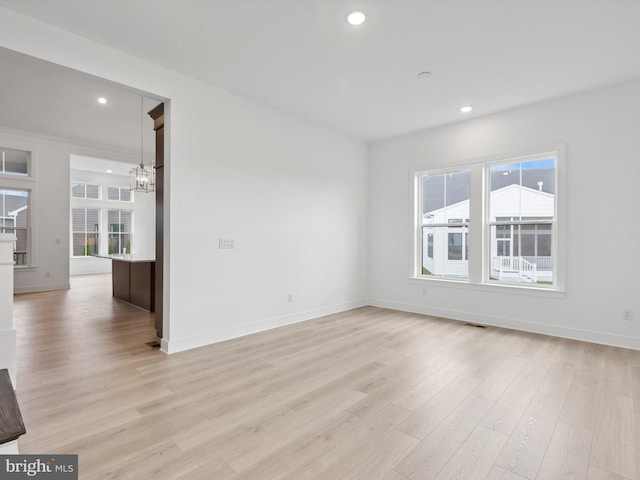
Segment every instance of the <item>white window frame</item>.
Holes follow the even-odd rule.
[[[92,201],[101,200],[102,196],[102,189],[101,185],[87,182],[83,181],[76,181],[72,180],[70,188],[70,198],[75,199]],[[73,195],[73,184],[84,185],[84,196],[80,197]],[[97,187],[98,193],[98,198],[93,198],[87,197],[87,187],[89,185]]]
[[[125,252],[128,254],[132,254],[133,247],[134,227],[134,210],[115,208],[108,208],[106,211],[106,232],[107,248],[109,248],[108,244],[111,234],[117,234],[120,238],[119,244],[123,243],[122,242],[122,238],[124,234],[129,234],[130,247],[129,251]],[[110,227],[108,218],[110,212],[118,212],[119,223],[121,220],[122,214],[123,212],[130,213],[131,217],[131,224],[129,232],[112,232],[109,227]],[[113,254],[118,255],[123,252],[117,252],[109,253],[107,254]]]
[[[33,211],[32,207],[33,203],[33,189],[20,186],[7,185],[7,182],[0,182],[0,190],[7,190],[18,191],[27,193],[27,226],[25,227],[8,226],[4,227],[0,226],[3,229],[9,228],[13,230],[14,234],[19,230],[26,232],[27,238],[25,255],[27,260],[26,263],[17,263],[17,256],[14,265],[14,269],[23,269],[33,267],[35,263],[33,257]],[[14,243],[14,253],[16,246],[14,241]]]
[[[33,174],[33,165],[34,151],[30,149],[26,149],[17,147],[9,146],[3,144],[0,148],[0,178],[15,179],[19,180],[24,179],[32,179],[34,175]],[[3,149],[7,149],[12,150],[21,151],[29,154],[29,158],[27,161],[27,173],[25,174],[10,172],[5,172],[5,162],[4,153]]]
[[[107,194],[105,200],[111,202],[130,203],[134,203],[134,193],[127,185],[126,187],[117,185],[107,185]],[[109,199],[109,189],[118,189],[118,199]],[[122,191],[130,191],[130,200],[121,200],[122,195]]]
[[[409,279],[410,283],[424,288],[428,285],[465,289],[479,292],[494,291],[523,295],[546,296],[552,298],[564,298],[566,287],[565,280],[566,276],[565,213],[566,209],[565,153],[565,145],[558,145],[548,148],[533,149],[526,153],[520,152],[456,163],[447,168],[422,169],[410,171],[412,223],[412,240]],[[491,228],[489,224],[489,170],[492,165],[523,162],[542,159],[551,157],[555,158],[555,215],[552,228],[553,285],[498,282],[490,279],[490,242]],[[422,254],[421,217],[422,195],[421,176],[427,174],[438,174],[461,170],[465,168],[470,169],[469,255],[469,277],[459,279],[448,277],[422,275]],[[522,223],[548,223],[545,221],[525,221]]]
[[[417,189],[415,214],[416,224],[415,234],[417,249],[416,248],[417,264],[413,273],[420,278],[431,278],[443,280],[461,281],[466,282],[468,277],[449,275],[423,275],[422,268],[424,263],[423,240],[423,228],[434,228],[433,234],[434,250],[435,253],[436,229],[441,228],[461,228],[460,232],[445,231],[447,241],[449,233],[460,233],[462,236],[462,258],[454,260],[448,258],[449,252],[447,248],[447,261],[456,262],[467,262],[470,255],[465,250],[468,239],[470,221],[465,218],[456,223],[435,223],[431,224],[423,222],[423,214],[422,210],[423,200],[423,193],[421,183],[423,175],[445,175],[451,173],[455,173],[465,170],[470,170],[469,166],[463,165],[456,168],[437,170],[421,171],[415,173],[415,184]]]
[[[504,282],[491,278],[492,258],[490,251],[484,250],[484,281],[491,284],[506,285],[514,285],[526,288],[543,288],[557,290],[558,278],[558,238],[557,229],[558,207],[558,184],[559,154],[556,150],[541,153],[505,159],[483,163],[484,185],[484,192],[485,209],[484,228],[486,245],[490,248],[491,240],[491,227],[501,225],[517,226],[547,224],[551,225],[552,244],[551,249],[553,280],[552,285],[548,285]],[[490,217],[490,196],[491,192],[490,177],[491,166],[529,162],[553,157],[555,174],[554,182],[555,186],[554,201],[554,215],[552,219],[536,220],[524,220],[492,221]],[[521,244],[518,251],[521,257]]]
[[[70,248],[70,258],[95,258],[95,256],[101,255],[100,247],[102,239],[102,209],[98,207],[75,206],[70,208],[70,225],[71,229]],[[97,210],[98,214],[98,252],[94,255],[74,255],[73,252],[74,248],[73,241],[73,234],[83,233],[85,235],[84,239],[86,244],[87,235],[94,232],[87,231],[86,224],[87,210]],[[82,232],[73,230],[73,210],[85,210],[85,218],[84,229]]]

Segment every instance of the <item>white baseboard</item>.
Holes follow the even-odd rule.
[[[23,293],[30,293],[61,290],[66,290],[70,289],[70,284],[68,283],[66,284],[48,285],[36,286],[38,285],[32,286],[18,287],[14,286],[14,293],[18,294]]]
[[[15,441],[8,442],[0,445],[0,455],[18,455],[19,453],[18,448],[18,444],[17,440],[13,440]]]
[[[640,338],[623,336],[588,330],[568,328],[552,325],[516,320],[510,318],[466,312],[449,309],[434,308],[429,306],[410,304],[378,299],[369,299],[368,304],[372,306],[433,316],[473,323],[553,336],[558,337],[636,350],[640,350]]]
[[[232,339],[255,333],[305,321],[323,316],[343,312],[368,305],[365,299],[362,299],[329,306],[259,321],[209,333],[196,336],[172,340],[167,341],[163,339],[161,343],[161,350],[166,353],[171,354]]]

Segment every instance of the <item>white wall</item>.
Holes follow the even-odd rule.
[[[208,85],[0,8],[0,45],[170,99],[168,106],[167,166],[168,180],[165,202],[165,319],[163,349],[172,352],[243,334],[361,305],[366,299],[367,151],[366,145],[225,92]],[[236,250],[217,250],[219,237],[236,239]],[[288,303],[288,292],[294,294],[294,303]]]
[[[13,313],[13,246],[15,238],[13,234],[0,233],[0,369],[8,369],[14,388],[16,387],[16,334],[14,326]]]
[[[0,146],[32,151],[32,179],[16,179],[14,185],[10,179],[2,179],[3,185],[30,189],[31,253],[30,267],[16,267],[15,271],[14,288],[16,292],[22,292],[64,289],[69,287],[68,273],[69,209],[69,151],[67,146],[23,133],[19,133],[5,129],[0,129]]]
[[[119,186],[129,189],[129,178],[119,175],[78,170],[71,170],[71,181],[78,181],[93,184],[102,185],[102,199],[83,199],[71,198],[71,208],[99,208],[103,217],[102,225],[106,225],[106,216],[109,209],[129,210],[133,212],[133,231],[132,252],[138,258],[155,259],[155,193],[132,193],[134,202],[116,202],[106,200],[108,186]],[[88,256],[90,257],[70,257],[70,275],[105,273],[111,273],[111,260]],[[106,254],[108,241],[107,232],[103,231],[100,236],[100,245],[101,253]],[[82,157],[77,161],[82,162]]]
[[[475,119],[374,144],[370,147],[369,240],[369,296],[372,304],[466,320],[625,346],[640,349],[640,278],[637,274],[640,262],[636,249],[640,235],[638,179],[640,175],[640,81]],[[560,187],[558,195],[565,195],[564,227],[565,293],[531,295],[516,289],[463,286],[440,282],[410,281],[412,220],[410,174],[412,170],[437,169],[504,154],[542,152],[559,145],[566,145],[565,188]],[[636,319],[631,322],[623,320],[624,310],[632,310]]]

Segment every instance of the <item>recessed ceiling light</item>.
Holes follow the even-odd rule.
[[[472,111],[472,106],[470,105],[466,105],[459,108],[460,112],[464,113],[468,113]]]
[[[424,72],[420,72],[417,76],[418,79],[425,80],[429,79],[432,75],[432,72],[426,71],[422,71]]]
[[[347,15],[347,19],[348,23],[355,26],[360,25],[365,22],[366,18],[365,14],[363,12],[357,11],[353,11]]]
[[[107,103],[107,99],[103,97],[99,97],[98,100],[99,103],[104,105],[105,104]]]
[[[109,174],[114,172],[111,171],[113,170],[108,169],[107,171],[106,169],[106,173],[110,173]]]

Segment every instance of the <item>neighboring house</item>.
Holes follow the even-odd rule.
[[[550,224],[534,224],[532,225],[497,225],[491,229],[491,278],[506,281],[511,279],[515,282],[548,282],[552,280],[553,269],[552,254],[552,232]],[[469,199],[424,214],[424,223],[451,224],[451,227],[437,228],[426,227],[423,236],[423,266],[426,274],[467,277],[468,273],[468,254],[469,238],[467,225],[469,221]],[[516,184],[512,184],[491,192],[491,208],[489,222],[520,220],[548,220],[553,218],[555,209],[555,199],[553,194]]]

